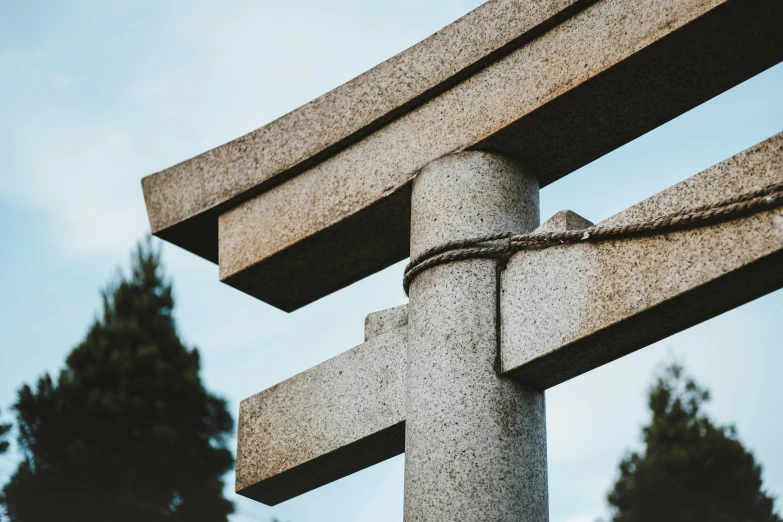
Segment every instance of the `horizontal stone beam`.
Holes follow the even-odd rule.
[[[222,281],[284,310],[293,310],[408,256],[411,180],[424,165],[450,152],[473,148],[503,153],[537,165],[542,187],[773,65],[783,60],[783,4],[776,0],[600,0],[581,2],[532,2],[528,0],[493,0],[426,42],[395,58],[398,75],[384,75],[385,65],[366,77],[362,92],[378,92],[359,101],[339,89],[333,92],[329,118],[315,109],[321,102],[301,108],[302,127],[280,123],[267,131],[276,137],[264,145],[247,137],[143,181],[154,233],[219,262]],[[326,134],[334,119],[354,122],[359,131],[342,129],[320,145],[308,145],[284,161],[270,160],[265,155],[282,153],[311,134]],[[354,112],[377,103],[381,111],[354,121]],[[412,80],[430,71],[438,88]],[[449,60],[462,52],[464,38],[468,61]],[[399,86],[410,81],[418,87],[408,91]],[[406,93],[390,95],[398,87]],[[313,110],[310,120],[302,114]],[[388,79],[392,89],[382,87]]]
[[[472,147],[506,154],[537,165],[542,187],[783,59],[783,4],[776,0],[599,0],[536,38],[336,154],[283,183],[221,214],[218,221],[220,276],[225,283],[289,312],[408,256],[411,180],[424,165],[448,153]]]
[[[143,185],[152,232],[217,263],[217,214],[240,201],[285,181],[360,140],[389,122],[423,104],[502,56],[511,52],[590,4],[595,0],[492,0],[421,42],[341,86],[261,128],[231,142],[143,179]],[[210,222],[209,235],[203,233]]]
[[[782,287],[783,283],[783,209],[776,209],[717,225],[654,236],[596,243],[585,243],[517,253],[510,260],[501,280],[501,371],[536,389],[549,388]],[[601,225],[617,225],[645,220],[683,209],[712,203],[783,180],[783,132],[604,221]]]
[[[274,505],[397,455],[404,451],[404,395],[403,384],[407,326],[376,329],[367,332],[369,338],[365,343],[243,401],[240,406],[236,471],[236,491],[242,495],[268,505]],[[393,321],[383,321],[379,312],[374,319],[389,325]],[[393,308],[392,315],[400,315]]]

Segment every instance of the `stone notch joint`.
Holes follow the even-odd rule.
[[[570,210],[564,210],[558,212],[536,229],[533,233],[562,232],[576,230],[583,230],[593,226],[593,223],[576,213]]]
[[[407,327],[408,321],[408,306],[405,304],[396,307],[368,314],[365,319],[365,342],[390,330]]]

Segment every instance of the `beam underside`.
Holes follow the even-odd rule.
[[[389,459],[404,452],[405,428],[403,421],[340,448],[299,465],[281,473],[237,491],[238,494],[270,506],[275,505]]]

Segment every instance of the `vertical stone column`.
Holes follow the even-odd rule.
[[[410,289],[406,398],[405,487],[405,522],[544,522],[548,520],[545,412],[544,393],[524,389],[518,382],[498,376],[497,261],[489,259],[459,261],[433,268],[417,276]],[[484,152],[460,152],[440,159],[427,166],[414,181],[412,199],[411,256],[444,242],[504,231],[525,232],[534,229],[539,223],[538,183],[529,170],[509,158]]]

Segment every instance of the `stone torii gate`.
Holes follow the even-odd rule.
[[[250,134],[142,180],[153,233],[219,264],[221,280],[284,311],[294,310],[409,256],[413,258],[443,243],[491,234],[583,230],[592,223],[567,210],[539,225],[538,190],[544,186],[773,65],[783,60],[783,3],[778,0],[492,0],[431,37],[320,98]],[[405,452],[405,521],[546,521],[548,508],[544,390],[783,286],[783,210],[773,206],[707,226],[600,242],[584,242],[511,253],[501,261],[490,257],[462,259],[425,269],[411,282],[408,305],[367,316],[364,344],[241,402],[239,421],[236,488],[240,494],[273,505]],[[689,208],[709,206],[783,181],[783,134],[779,134],[599,224],[606,227],[642,222]]]

